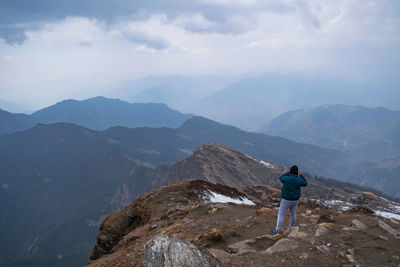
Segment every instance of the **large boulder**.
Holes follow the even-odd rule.
[[[191,267],[195,266],[202,267],[210,267],[208,262],[197,248],[193,245],[177,238],[171,238],[166,235],[158,235],[149,241],[148,241],[144,247],[144,258],[143,263],[144,267],[162,267],[160,266],[169,267],[177,266],[186,267]]]

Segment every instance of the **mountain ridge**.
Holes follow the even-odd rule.
[[[85,126],[94,130],[104,130],[113,126],[124,126],[132,128],[144,126],[152,127],[163,127],[161,126],[178,127],[185,120],[193,115],[187,115],[171,109],[166,104],[150,103],[130,103],[117,99],[110,99],[103,97],[96,97],[81,101],[73,100],[65,100],[56,104],[35,112],[31,115],[40,121],[45,123],[64,122],[69,122]]]
[[[386,157],[398,156],[400,153],[400,144],[396,139],[400,134],[400,111],[392,111],[382,107],[372,108],[334,104],[330,104],[308,109],[292,110],[281,115],[268,124],[264,125],[260,130],[266,133],[291,139],[300,142],[313,144],[322,147],[335,149],[346,152],[351,157],[355,157],[366,160],[374,160]],[[374,152],[372,155],[367,151],[372,149]]]

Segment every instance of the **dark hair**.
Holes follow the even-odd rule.
[[[292,165],[294,166],[290,167],[290,173],[293,174],[298,175],[298,167],[296,165]]]

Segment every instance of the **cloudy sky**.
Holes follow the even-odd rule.
[[[36,108],[67,97],[80,97],[92,94],[94,88],[129,80],[148,75],[167,75],[171,74],[194,75],[212,74],[223,75],[234,75],[254,73],[303,71],[308,72],[320,72],[344,79],[374,82],[384,88],[386,83],[398,85],[397,73],[400,67],[400,0],[301,0],[297,1],[253,0],[87,0],[1,0],[0,5],[0,100],[26,103]]]

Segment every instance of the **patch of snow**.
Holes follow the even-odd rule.
[[[383,200],[388,201],[390,200],[385,199],[387,198],[379,197],[380,198]]]
[[[161,155],[161,152],[154,150],[149,150],[144,148],[140,148],[136,150],[140,153],[141,153],[149,155],[155,154],[156,155]]]
[[[376,214],[383,217],[388,218],[393,218],[399,220],[400,220],[400,215],[398,214],[393,213],[384,211],[375,210],[375,214]]]
[[[335,206],[339,206],[339,210],[345,211],[349,209],[355,205],[352,204],[341,200],[337,200],[333,199],[334,200],[326,200],[321,203],[329,207]]]
[[[189,149],[184,148],[180,149],[179,150],[179,151],[188,155],[192,155],[193,151],[193,149]]]
[[[258,160],[246,154],[245,155],[245,156],[253,160],[258,162]]]
[[[191,141],[194,139],[190,136],[185,135],[181,133],[177,133],[176,135],[184,139]]]
[[[392,207],[395,211],[400,213],[400,206],[396,205],[392,205]]]
[[[259,160],[246,154],[245,154],[247,157],[267,167],[268,168],[272,168],[270,169],[276,168],[271,163],[263,161],[264,160]]]
[[[244,139],[243,144],[250,146],[254,146],[254,144],[250,142],[249,143],[246,139],[245,141]]]
[[[225,195],[219,194],[215,192],[211,191],[208,192],[209,197],[207,197],[208,201],[214,203],[231,203],[249,205],[256,205],[252,201],[247,198],[237,199],[232,198]]]
[[[263,161],[264,160],[260,160],[259,163],[260,163],[267,167],[268,168],[269,168],[273,169],[274,167],[271,163]]]

